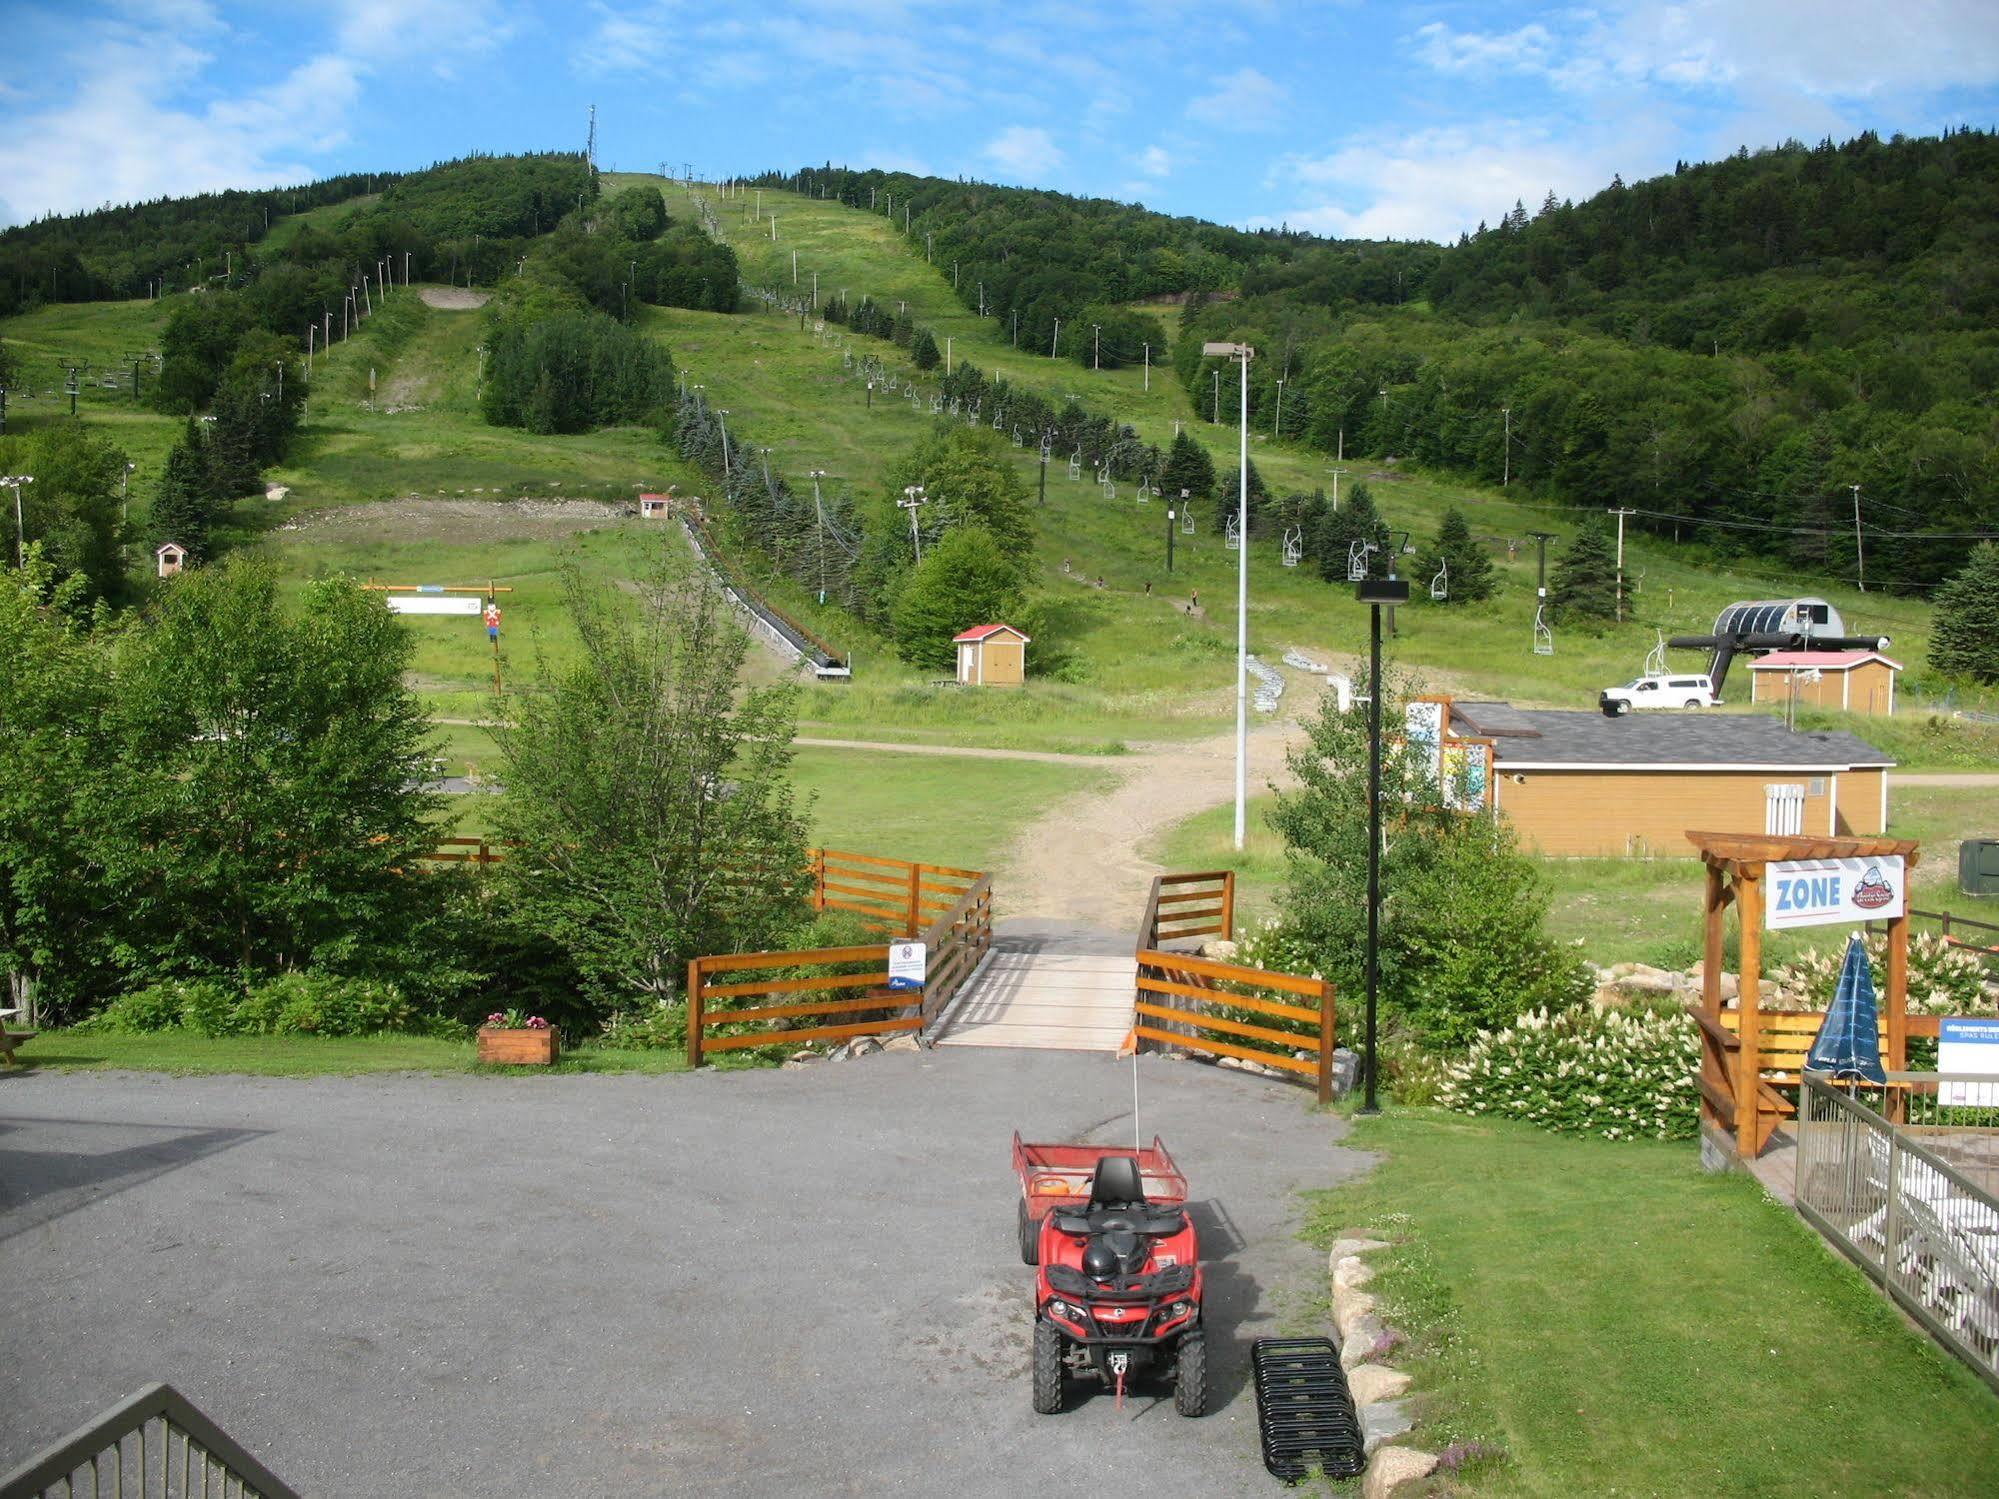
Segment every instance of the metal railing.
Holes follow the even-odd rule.
[[[77,1499],[81,1495],[174,1499],[297,1499],[297,1494],[168,1384],[152,1384],[117,1404],[86,1425],[0,1478],[0,1499]]]
[[[1889,1072],[1889,1088],[1929,1102],[1910,1110],[1928,1122],[1915,1129],[1898,1128],[1857,1093],[1810,1072],[1801,1082],[1796,1155],[1796,1204],[1800,1214],[1938,1340],[1999,1391],[1999,1198],[1992,1189],[1999,1184],[1999,1131],[1959,1119],[1990,1118],[1976,1088],[1992,1089],[1992,1078],[1963,1074]],[[1952,1096],[1980,1100],[1968,1105],[1951,1104]]]

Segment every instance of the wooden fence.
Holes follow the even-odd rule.
[[[860,855],[814,851],[815,907],[856,911],[893,935],[926,942],[925,986],[921,992],[888,990],[888,944],[698,957],[687,965],[687,1041],[689,1065],[697,1068],[708,1053],[920,1030],[939,1015],[977,967],[991,943],[991,876]],[[771,970],[822,970],[772,978]],[[875,894],[892,888],[882,880],[897,881],[895,897]],[[910,925],[910,910],[927,919],[924,925]],[[848,878],[850,868],[864,872],[860,883]],[[853,883],[859,895],[842,890]]]
[[[1287,974],[1165,950],[1162,942],[1210,933],[1233,939],[1234,878],[1230,872],[1163,875],[1154,880],[1137,941],[1134,1037],[1142,1044],[1182,1048],[1259,1063],[1313,1081],[1320,1102],[1331,1101],[1335,1031],[1334,993],[1330,981]]]
[[[828,849],[814,849],[809,852],[814,910],[838,910],[860,915],[875,930],[912,940],[920,936],[929,925],[958,906],[970,889],[985,877],[979,872]]]
[[[435,850],[421,857],[419,862],[428,864],[473,863],[481,869],[504,860],[507,854],[503,845],[486,839],[467,837],[448,837],[438,839]]]

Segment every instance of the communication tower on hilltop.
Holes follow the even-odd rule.
[[[586,161],[589,166],[594,169],[596,165],[596,112],[594,103],[589,106],[589,120],[586,147]]]

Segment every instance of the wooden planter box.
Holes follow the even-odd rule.
[[[559,1051],[559,1031],[553,1027],[532,1029],[510,1029],[484,1028],[477,1032],[477,1060],[482,1063],[517,1065],[550,1065],[556,1061]]]

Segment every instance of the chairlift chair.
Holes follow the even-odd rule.
[[[1236,550],[1240,548],[1240,538],[1237,519],[1232,515],[1225,517],[1225,549]]]
[[[1430,596],[1433,601],[1442,602],[1447,600],[1449,595],[1448,565],[1446,560],[1440,562],[1440,569],[1430,582]]]
[[[1181,517],[1181,532],[1185,535],[1192,535],[1196,533],[1195,518],[1191,506],[1183,505]]]
[[[1141,479],[1136,491],[1136,502],[1141,505],[1149,503],[1151,491],[1147,480]]]
[[[1667,671],[1663,633],[1655,629],[1655,643],[1648,653],[1643,666],[1643,676],[1664,676]]]
[[[1554,654],[1554,650],[1551,630],[1545,619],[1545,605],[1538,604],[1533,627],[1534,635],[1533,654],[1545,656]]]
[[[1293,526],[1285,531],[1282,542],[1282,565],[1286,567],[1296,567],[1299,563],[1302,553],[1302,526]]]
[[[1367,578],[1369,569],[1368,557],[1376,548],[1373,544],[1364,540],[1356,540],[1350,543],[1347,573],[1349,581],[1360,582]]]

